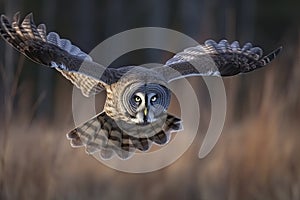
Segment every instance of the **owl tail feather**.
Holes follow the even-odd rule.
[[[144,126],[138,125],[134,125],[135,128],[133,132],[128,132],[118,126],[119,123],[110,117],[104,112],[102,112],[68,133],[67,137],[70,141],[72,147],[85,147],[88,154],[92,154],[103,159],[110,159],[115,154],[122,159],[127,159],[131,157],[137,149],[141,151],[146,151],[150,149],[152,143],[163,145],[167,143],[170,139],[170,133],[180,131],[182,128],[182,124],[180,119],[172,115],[167,113],[163,122],[158,126],[152,123]]]

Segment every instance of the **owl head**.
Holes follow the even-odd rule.
[[[144,83],[136,82],[131,84],[126,87],[122,96],[122,101],[121,101],[126,112],[131,119],[132,122],[136,124],[145,125],[156,121],[157,118],[161,117],[161,115],[165,113],[170,103],[170,92],[168,88],[162,85],[155,83]]]
[[[165,114],[170,103],[171,93],[167,86],[167,82],[158,74],[153,74],[156,73],[152,70],[140,67],[136,67],[122,77],[115,87],[112,88],[112,92],[115,100],[117,99],[117,103],[114,107],[117,109],[115,113],[119,113],[116,117],[131,124],[146,125],[154,122],[164,114]],[[134,73],[131,71],[134,70]]]

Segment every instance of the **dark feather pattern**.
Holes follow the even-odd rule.
[[[43,24],[36,26],[33,20],[33,17],[31,13],[27,15],[20,24],[20,14],[16,13],[11,24],[5,15],[1,15],[0,22],[0,34],[8,43],[33,61],[43,65],[55,68],[60,72],[76,86],[80,89],[85,96],[89,96],[102,91],[103,87],[108,83],[115,80],[110,78],[114,75],[109,75],[115,70],[106,70],[100,65],[92,61],[92,58],[75,46],[71,44],[70,40],[61,39],[57,33],[51,32],[47,35],[46,30],[46,26]],[[81,66],[84,65],[88,71],[82,71]],[[101,73],[104,75],[100,77],[96,75]]]
[[[89,154],[99,153],[103,159],[109,159],[115,154],[122,159],[126,159],[130,158],[137,149],[141,151],[147,151],[150,147],[152,142],[159,145],[163,145],[167,143],[170,139],[170,133],[181,130],[182,128],[181,120],[173,115],[167,114],[163,123],[163,126],[159,125],[157,126],[153,123],[147,127],[141,126],[136,128],[136,134],[133,130],[129,133],[118,125],[115,120],[110,117],[104,112],[103,112],[81,125],[76,128],[66,135],[70,139],[72,147],[79,147],[86,146],[86,152]],[[147,134],[143,134],[143,130],[147,130],[149,132]],[[142,134],[137,134],[140,130]]]
[[[165,66],[156,69],[163,74],[169,81],[188,76],[232,76],[241,73],[246,73],[263,67],[270,63],[281,51],[282,47],[276,49],[264,57],[263,52],[261,48],[257,47],[253,47],[251,43],[246,43],[244,46],[240,47],[239,42],[235,41],[230,44],[227,40],[222,40],[218,43],[212,40],[207,40],[204,45],[200,45],[195,47],[191,47],[186,49],[182,52],[177,53],[175,56],[166,62]]]
[[[207,40],[204,47],[211,50],[210,55],[216,64],[221,76],[230,76],[235,75],[241,73],[246,73],[265,66],[269,63],[278,55],[282,48],[280,47],[273,51],[269,54],[263,57],[263,52],[261,48],[257,47],[252,47],[252,43],[246,43],[242,48],[236,40],[231,44],[228,43],[227,40],[221,40],[218,44],[212,40]]]

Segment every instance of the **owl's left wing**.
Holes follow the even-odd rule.
[[[282,48],[280,47],[263,57],[263,52],[261,48],[257,47],[253,47],[251,43],[246,43],[242,48],[236,40],[231,44],[226,40],[222,40],[218,43],[212,40],[207,40],[204,45],[200,45],[195,47],[191,47],[186,49],[182,52],[176,54],[176,55],[166,62],[164,66],[155,69],[162,74],[168,82],[181,78],[191,76],[232,76],[241,73],[246,73],[265,66],[273,60],[278,55]]]
[[[36,26],[33,20],[32,14],[27,15],[21,23],[19,13],[16,13],[13,18],[12,22],[10,22],[5,15],[1,15],[0,22],[0,33],[3,39],[20,52],[35,62],[50,67],[54,68],[59,71],[62,75],[68,79],[76,86],[80,89],[86,97],[99,92],[106,84],[110,84],[114,79],[114,76],[117,71],[113,69],[108,69],[93,61],[91,57],[74,45],[67,39],[61,39],[58,34],[54,32],[46,33],[46,26],[43,24]]]

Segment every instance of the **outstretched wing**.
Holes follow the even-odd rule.
[[[46,26],[43,24],[36,26],[33,20],[32,14],[28,14],[20,24],[20,17],[19,13],[15,13],[11,24],[5,15],[1,15],[0,24],[0,34],[6,41],[20,52],[35,62],[54,68],[60,72],[76,86],[80,89],[85,96],[89,96],[92,94],[98,93],[104,86],[112,81],[111,77],[114,76],[110,74],[115,72],[110,69],[106,69],[98,63],[93,62],[92,58],[75,46],[71,44],[70,40],[61,39],[57,33],[51,32],[47,35],[46,30]]]
[[[246,73],[265,66],[273,60],[278,55],[282,48],[280,47],[263,57],[263,52],[261,48],[257,47],[253,47],[251,43],[247,43],[241,47],[237,41],[229,44],[227,40],[222,40],[218,43],[212,40],[207,40],[204,45],[200,45],[195,47],[186,48],[183,52],[178,53],[173,57],[167,61],[165,65],[156,69],[158,71],[163,74],[168,81],[170,81],[189,76],[232,76],[241,73]]]

